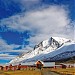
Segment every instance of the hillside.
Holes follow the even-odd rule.
[[[24,62],[22,63],[27,62],[40,60],[45,61],[55,61],[64,60],[68,58],[73,57],[75,56],[75,47],[74,49],[75,45],[75,42],[71,40],[65,38],[57,37],[52,37],[48,39],[41,42],[37,45],[36,45],[32,51],[27,52],[19,57],[19,56],[9,62],[13,64],[16,63],[21,63]]]

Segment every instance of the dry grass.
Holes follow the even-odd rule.
[[[24,70],[12,71],[5,71],[7,72],[3,71],[0,71],[0,75],[42,75],[44,74],[40,74],[42,73],[40,72],[45,73],[52,71],[59,73],[59,75],[75,75],[75,68],[71,68],[63,69],[59,68],[57,69],[51,68],[53,69],[47,68],[45,69],[44,67],[42,71],[41,69],[41,71],[37,69],[33,70]],[[49,75],[50,75],[50,74],[49,73]],[[54,75],[55,75],[55,74],[54,73]]]
[[[1,72],[0,75],[41,75],[41,73],[38,69],[38,71],[31,71],[27,70],[29,71],[25,70],[21,71],[23,70],[19,71],[13,71]]]
[[[60,69],[52,69],[50,70],[61,74],[68,75],[75,75],[75,68],[68,68],[64,69],[58,68]]]

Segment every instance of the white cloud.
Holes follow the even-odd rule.
[[[0,56],[3,55],[9,55],[6,53],[11,52],[9,53],[16,52],[22,53],[27,51],[28,50],[32,50],[32,48],[28,46],[25,48],[17,50],[14,50],[14,48],[17,48],[21,46],[22,45],[12,44],[8,45],[6,41],[4,39],[0,38],[0,53],[4,53],[3,52],[6,54],[0,54]]]
[[[42,1],[40,0],[1,0],[1,2],[5,5],[3,6],[7,9],[5,10],[10,10],[10,6],[9,8],[10,4],[14,3],[13,4],[12,6],[16,7],[14,6],[16,5],[22,10],[20,11],[29,10],[31,8],[35,8],[33,6],[38,4]]]
[[[74,31],[73,27],[70,26],[71,22],[68,16],[68,11],[62,7],[60,6],[55,6],[51,5],[53,6],[49,6],[47,7],[41,8],[37,10],[32,11],[23,13],[19,15],[13,16],[9,18],[1,20],[1,24],[0,24],[1,26],[6,25],[8,28],[9,29],[21,32],[23,32],[27,30],[31,31],[31,34],[35,36],[29,38],[30,44],[31,45],[33,46],[38,43],[41,42],[41,41],[46,39],[50,37],[51,36],[59,36],[69,38],[74,39]]]
[[[3,59],[8,60],[12,59],[16,57],[15,55],[4,54],[0,54],[0,59]]]
[[[15,58],[17,56],[12,55],[4,56],[5,55],[1,56],[0,54],[0,60],[10,60]]]
[[[8,56],[8,54],[0,54],[0,57],[4,57]]]
[[[16,57],[18,55],[13,55],[15,54],[11,55],[12,51],[13,53],[17,52],[18,53],[23,53],[28,51],[26,50],[32,50],[32,48],[27,46],[26,48],[17,50],[12,50],[15,48],[19,47],[21,45],[16,45],[14,44],[8,45],[6,41],[4,39],[0,38],[0,60],[10,60]]]
[[[5,52],[13,50],[13,48],[21,46],[19,45],[14,44],[8,45],[6,41],[1,38],[0,39],[0,51],[2,52],[7,51]]]
[[[38,4],[40,4],[41,0],[19,0],[19,1],[21,5],[21,10],[23,11],[27,9],[28,10],[29,9],[30,11],[30,7],[32,9],[33,8]],[[34,7],[34,5],[35,5],[35,6]]]

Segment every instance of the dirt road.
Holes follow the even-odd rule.
[[[44,72],[45,71],[41,72],[41,75],[61,75],[50,71]]]

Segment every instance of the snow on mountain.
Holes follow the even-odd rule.
[[[59,48],[51,52],[47,52],[45,51],[42,53],[34,57],[29,59],[30,60],[26,60],[23,62],[28,61],[37,61],[39,59],[43,61],[53,61],[67,58],[75,56],[75,50],[74,46],[75,48],[75,43],[68,43],[70,44],[66,44]]]
[[[41,42],[37,45],[36,45],[32,51],[29,51],[22,55],[17,57],[9,62],[11,63],[11,64],[24,62],[35,61],[39,60],[46,61],[52,61],[53,59],[53,61],[59,58],[62,59],[62,58],[66,58],[71,57],[68,55],[74,56],[75,54],[75,47],[74,49],[75,45],[75,42],[74,42],[71,40],[65,38],[57,37],[52,37],[49,39],[45,40]]]

